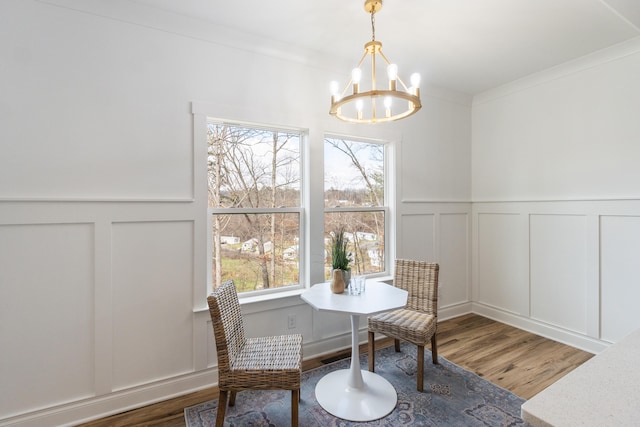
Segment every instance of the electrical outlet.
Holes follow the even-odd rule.
[[[296,327],[296,316],[295,314],[292,314],[288,315],[288,328],[291,329],[295,329]]]

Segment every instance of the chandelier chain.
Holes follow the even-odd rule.
[[[376,10],[372,9],[371,13],[371,17],[372,35],[372,41],[375,41],[375,11]]]

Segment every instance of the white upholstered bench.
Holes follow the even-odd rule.
[[[524,403],[521,409],[523,419],[533,427],[608,426],[622,427],[627,426],[640,426],[640,330],[637,330],[583,364]]]

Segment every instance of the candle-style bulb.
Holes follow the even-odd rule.
[[[396,80],[398,75],[398,68],[396,64],[389,64],[387,68],[387,72],[389,80]]]
[[[359,84],[361,79],[362,73],[361,69],[359,68],[354,68],[352,71],[352,82],[355,84]]]
[[[359,98],[356,102],[356,110],[357,108],[356,116],[358,120],[362,120],[363,114],[362,110],[363,108],[363,101],[360,99]]]
[[[410,77],[411,84],[414,88],[418,88],[420,86],[421,78],[419,73],[413,73]]]
[[[339,87],[338,82],[336,81],[331,81],[330,84],[330,93],[335,96],[338,95]]]
[[[391,117],[391,113],[392,99],[390,96],[386,96],[384,100],[385,112],[386,118]]]

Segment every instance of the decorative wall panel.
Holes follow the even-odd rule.
[[[530,215],[530,279],[531,317],[535,319],[577,332],[587,334],[587,223],[585,215]]]
[[[440,304],[444,305],[469,302],[470,297],[469,292],[470,268],[469,215],[465,213],[440,214],[439,251],[440,270],[439,281],[441,285]]]
[[[26,224],[22,225],[0,225],[0,396],[0,415],[4,416],[92,396],[94,392],[93,361],[94,321],[94,245],[92,224]]]
[[[607,216],[601,216],[601,339],[611,342],[616,342],[634,330],[640,328],[640,317],[638,313],[638,301],[640,301],[640,278],[638,274],[640,262],[640,216]]]
[[[491,214],[478,214],[477,242],[478,248],[478,301],[485,304],[510,312],[524,315],[528,315],[528,284],[522,271],[527,271],[526,258],[526,244],[523,240],[523,234],[521,230],[521,216],[514,214],[506,214],[495,213]]]
[[[113,224],[112,234],[113,320],[113,385],[115,390],[187,372],[192,369],[193,359],[192,341],[193,337],[192,312],[193,272],[193,221],[169,221],[165,222],[130,222]]]

